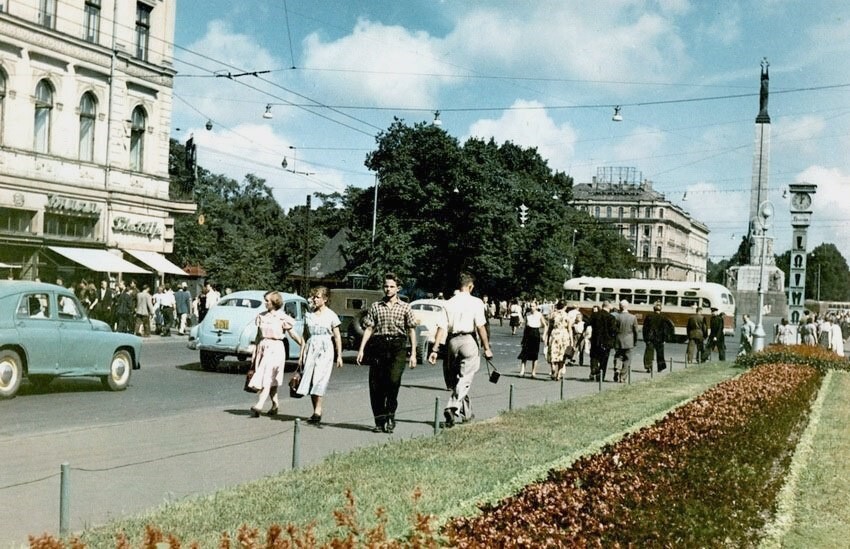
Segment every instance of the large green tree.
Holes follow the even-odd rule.
[[[807,254],[806,265],[806,299],[829,301],[850,301],[850,272],[847,262],[834,244],[830,243],[822,243]],[[790,275],[790,269],[791,251],[789,250],[777,257],[777,266],[785,272],[787,281]]]

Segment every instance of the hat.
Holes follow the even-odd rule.
[[[187,284],[185,281],[181,283],[181,287],[183,288],[187,288]]]
[[[628,307],[630,304],[628,300],[624,299],[619,302],[620,306],[624,308]]]
[[[717,312],[719,309],[715,307],[712,307],[710,308],[711,312]]]

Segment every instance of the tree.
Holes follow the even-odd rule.
[[[807,254],[806,265],[806,299],[828,301],[850,301],[850,283],[847,278],[850,274],[850,270],[845,259],[833,243],[823,243]],[[790,279],[791,250],[787,250],[776,259],[776,264],[785,274],[786,280]]]

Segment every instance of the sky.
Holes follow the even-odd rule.
[[[782,193],[790,183],[816,183],[809,248],[831,241],[850,259],[850,231],[843,231],[850,213],[850,6],[842,0],[559,0],[204,0],[179,0],[174,41],[175,70],[172,137],[183,142],[193,134],[203,168],[241,180],[249,172],[265,179],[283,208],[304,204],[307,194],[373,186],[376,177],[364,165],[365,157],[396,116],[409,124],[433,121],[438,110],[443,129],[462,143],[472,137],[536,148],[552,169],[567,173],[578,183],[587,183],[603,167],[631,167],[657,190],[710,228],[709,254],[714,262],[731,257],[747,230],[762,59],[769,61],[771,136],[768,196],[776,211],[771,230],[776,254],[791,248],[789,201]],[[621,106],[622,122],[612,120],[615,105]]]

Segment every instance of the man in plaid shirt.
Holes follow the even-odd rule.
[[[397,398],[405,365],[408,361],[411,369],[416,367],[416,336],[415,331],[416,321],[408,304],[400,300],[398,296],[400,280],[394,273],[387,273],[384,277],[383,289],[385,296],[383,300],[373,303],[364,319],[365,327],[356,360],[359,365],[364,361],[364,351],[369,342],[368,362],[370,366],[369,378],[370,400],[375,422],[374,432],[392,433],[395,426],[395,414],[398,404]]]

